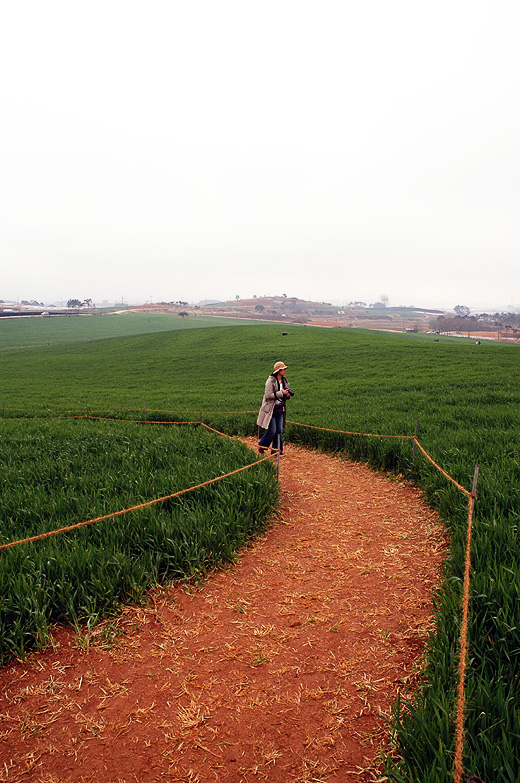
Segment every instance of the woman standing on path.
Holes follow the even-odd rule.
[[[266,381],[264,395],[257,420],[259,426],[267,430],[259,442],[258,447],[259,452],[262,453],[274,443],[275,448],[279,448],[283,454],[283,445],[282,436],[285,419],[285,400],[293,394],[290,390],[290,385],[286,377],[287,366],[280,361],[275,363],[273,372]]]

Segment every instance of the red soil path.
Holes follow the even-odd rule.
[[[419,677],[424,639],[431,627],[431,592],[436,586],[447,542],[434,512],[425,505],[417,489],[356,464],[288,444],[279,465],[284,504],[269,530],[240,554],[235,565],[213,574],[202,585],[181,584],[151,593],[148,607],[128,607],[117,620],[107,621],[79,638],[72,630],[57,629],[52,647],[4,669],[0,675],[0,781],[59,783],[245,782],[269,780],[282,783],[372,781],[380,777],[380,751],[388,745],[388,731],[382,719],[399,693],[409,693]]]

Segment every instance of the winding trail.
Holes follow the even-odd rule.
[[[52,647],[0,672],[0,781],[55,783],[168,783],[339,782],[378,780],[380,748],[387,747],[386,717],[399,692],[406,694],[417,682],[424,640],[431,627],[432,601],[447,543],[435,513],[425,505],[417,489],[353,462],[288,444],[281,462],[282,507],[269,530],[241,553],[235,565],[210,576],[202,586],[180,585],[151,593],[148,607],[128,607],[117,620],[107,621],[79,641],[71,630],[58,630]]]

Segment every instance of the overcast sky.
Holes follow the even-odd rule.
[[[389,305],[444,306],[463,304],[479,309],[520,306],[520,5],[517,0],[341,0],[266,0],[254,3],[242,0],[97,1],[20,0],[3,4],[0,16],[0,299],[157,301],[219,299],[277,294],[342,303],[357,299],[371,303],[387,296]]]

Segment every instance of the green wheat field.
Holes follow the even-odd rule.
[[[264,383],[274,361],[284,359],[293,391],[289,420],[348,431],[401,435],[417,434],[425,450],[455,479],[470,491],[477,462],[480,468],[473,528],[469,652],[467,676],[464,766],[487,783],[512,783],[520,780],[520,541],[520,349],[516,346],[413,334],[397,334],[273,324],[230,324],[220,319],[186,319],[157,315],[107,315],[85,318],[12,319],[0,321],[0,431],[2,436],[0,544],[159,498],[248,464],[252,453],[239,442],[224,439],[196,425],[168,426],[151,421],[202,421],[229,434],[254,434]],[[192,578],[233,559],[237,550],[266,526],[279,499],[274,466],[263,463],[215,485],[117,518],[0,552],[0,657],[3,662],[46,644],[53,623],[85,624],[113,614],[124,602],[141,600],[147,588],[158,582]],[[344,453],[378,468],[400,473],[420,486],[428,503],[439,511],[452,541],[441,588],[436,598],[436,630],[427,644],[425,677],[411,707],[395,704],[392,734],[400,760],[387,760],[387,778],[396,783],[436,783],[453,779],[454,720],[468,500],[405,440],[387,440],[316,431],[288,423],[285,438],[315,448]]]

